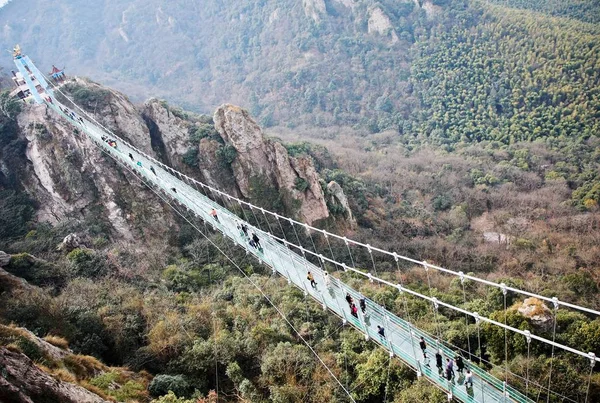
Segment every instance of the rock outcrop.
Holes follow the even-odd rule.
[[[189,135],[189,124],[179,117],[171,112],[167,105],[156,99],[150,99],[142,105],[141,112],[144,120],[149,130],[149,134],[153,150],[162,157],[164,161],[176,166],[178,161],[189,149],[188,143]]]
[[[10,255],[2,251],[0,251],[0,267],[2,267],[6,266],[10,263],[11,257]]]
[[[346,196],[341,186],[335,181],[330,181],[327,186],[331,200],[330,201],[332,204],[341,206],[345,211],[344,216],[346,220],[349,224],[351,228],[356,226],[356,222],[354,218]]]
[[[67,253],[81,246],[86,246],[87,240],[82,236],[78,234],[73,233],[66,236],[58,247],[58,249]]]
[[[392,43],[398,42],[398,37],[394,29],[390,19],[388,15],[379,7],[375,7],[369,11],[368,28],[368,33],[373,34],[377,34],[385,36],[390,36]]]
[[[312,18],[316,22],[320,21],[322,15],[326,14],[326,5],[324,0],[303,0],[303,5],[305,12],[305,16]]]
[[[80,386],[59,380],[42,371],[24,354],[11,351],[4,347],[0,347],[0,388],[0,402],[23,403],[48,402],[77,403],[107,403],[107,401]]]
[[[551,328],[553,321],[553,316],[551,311],[544,303],[544,302],[534,297],[531,297],[524,300],[523,302],[517,309],[520,314],[530,320],[532,324],[542,328],[547,329]]]
[[[213,117],[216,129],[225,143],[235,148],[237,154],[231,165],[237,185],[241,194],[245,197],[250,197],[250,179],[259,178],[263,181],[265,186],[271,186],[280,191],[287,191],[294,198],[301,202],[299,214],[302,220],[309,224],[329,216],[323,192],[319,182],[319,177],[310,159],[306,157],[290,157],[286,149],[279,143],[266,139],[257,123],[251,118],[246,110],[229,104],[225,104],[218,108]]]

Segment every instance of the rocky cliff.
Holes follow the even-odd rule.
[[[260,128],[246,110],[229,104],[225,104],[218,108],[213,117],[216,129],[225,143],[235,148],[236,152],[235,158],[231,164],[238,189],[245,198],[250,196],[250,181],[254,178],[261,178],[265,186],[272,186],[280,192],[284,191],[289,193],[293,199],[300,201],[299,215],[302,220],[310,224],[318,220],[327,218],[329,215],[323,191],[320,184],[318,175],[311,160],[307,157],[290,157],[284,146],[279,143],[265,138]]]
[[[84,79],[74,79],[62,89],[100,123],[145,152],[189,175],[239,197],[251,198],[250,183],[253,178],[260,179],[259,183],[289,196],[294,202],[294,211],[286,211],[309,223],[326,218],[329,214],[320,181],[311,159],[307,157],[290,157],[282,144],[265,138],[260,128],[245,110],[231,105],[223,105],[214,113],[214,129],[210,117],[202,117],[169,107],[166,103],[153,99],[140,106],[135,106],[123,95]],[[39,204],[36,220],[55,224],[69,218],[85,219],[92,212],[105,218],[118,238],[130,242],[149,237],[160,238],[175,221],[173,214],[165,214],[165,208],[159,200],[137,180],[104,155],[84,135],[45,105],[24,105],[18,118],[19,136],[25,145],[24,165],[16,175],[22,186]],[[210,126],[209,133],[192,142],[191,133]],[[223,150],[233,152],[230,161],[223,162]]]
[[[0,401],[10,403],[25,403],[48,402],[75,403],[108,403],[108,401],[89,391],[80,386],[57,379],[39,369],[28,357],[21,353],[11,351],[4,347],[0,347],[0,368],[2,368],[0,375]]]

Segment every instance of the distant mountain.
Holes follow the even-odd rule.
[[[2,8],[0,43],[8,50],[17,42],[40,66],[65,66],[68,74],[86,75],[129,94],[139,101],[156,95],[188,109],[208,114],[225,101],[246,107],[262,126],[281,125],[337,126],[359,124],[374,132],[390,129],[411,137],[476,141],[491,139],[507,142],[524,138],[553,135],[552,127],[569,136],[580,132],[583,128],[559,121],[571,110],[580,108],[577,124],[592,131],[599,100],[576,95],[596,92],[599,80],[597,67],[599,35],[598,25],[580,21],[595,22],[600,12],[598,1],[569,0],[561,2],[526,1],[408,0],[279,0],[241,1],[228,0],[120,1],[112,0],[47,2],[40,0],[19,0]],[[10,69],[8,54],[0,63]],[[545,124],[538,123],[539,116],[549,116]],[[565,16],[555,21],[546,15]]]

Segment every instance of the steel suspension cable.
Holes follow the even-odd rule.
[[[507,333],[507,329],[508,328],[504,327],[504,337],[505,359],[505,384],[508,384],[508,346]],[[504,315],[504,324],[506,327],[507,323],[507,291],[505,286],[502,290],[503,297]],[[504,283],[501,284],[504,285]]]
[[[595,366],[596,360],[595,362],[595,357],[594,353],[590,353],[590,371],[588,377],[588,381],[586,391],[585,403],[589,402],[588,401],[589,394],[593,370]]]
[[[526,372],[526,379],[525,377],[526,383],[526,398],[528,398],[529,384],[529,368],[530,354],[530,350],[531,338],[529,334],[526,334],[527,350]],[[529,333],[529,331],[526,332]]]
[[[554,344],[552,344],[553,348],[554,351]],[[554,337],[553,340],[554,342]],[[505,329],[506,329],[506,328],[505,327]],[[552,365],[552,362],[551,363]]]
[[[428,283],[429,295],[431,298],[431,303],[432,311],[434,315],[436,328],[437,338],[437,347],[439,348],[440,341],[441,337],[441,334],[440,327],[437,314],[438,312],[438,307],[437,298],[433,297],[431,284],[429,272],[429,268],[427,266],[423,266],[426,272],[427,278]]]
[[[262,290],[239,266],[234,260],[230,257],[192,222],[180,211],[148,183],[143,176],[139,177],[137,172],[126,165],[100,147],[100,148],[105,154],[114,159],[117,163],[125,168],[141,180],[143,184],[149,188],[154,193],[174,211],[179,215],[195,229],[227,259],[237,268],[240,272],[262,295],[292,329],[296,334],[311,351],[332,377],[344,391],[347,394],[351,401],[355,403],[355,401],[347,390],[318,354],[303,337],[283,313]]]
[[[128,144],[131,148],[143,155],[149,160],[164,165],[152,157],[132,146],[123,140],[96,120],[86,111],[78,105],[57,86],[53,82],[49,81],[51,86],[59,92],[87,117],[105,130],[124,143]],[[392,256],[396,255],[403,260],[420,265],[425,265],[436,270],[444,272],[459,277],[459,273],[454,271],[430,264],[424,261],[420,261],[412,258],[378,248],[372,246],[373,250]],[[580,306],[566,302],[560,300],[560,305],[592,314],[600,317],[600,311]],[[519,294],[537,298],[546,301],[551,302],[552,298],[533,293],[513,287],[507,287],[508,290]],[[501,288],[500,284],[473,276],[465,275],[466,278],[492,287]],[[350,242],[361,247],[367,248],[369,246],[333,233],[327,233],[331,236],[345,241],[347,246]],[[304,226],[308,225],[266,210],[266,212],[271,215],[278,216]],[[219,193],[225,193],[206,185],[209,188]],[[308,226],[312,229],[320,231],[325,231],[310,226]],[[244,201],[238,201],[247,205],[252,204]]]
[[[477,329],[477,336],[478,340],[479,356],[483,358],[483,353],[481,345],[480,328],[480,320],[479,315],[475,316],[475,320]],[[485,398],[484,383],[480,381],[481,387],[482,399],[482,403],[485,403]]]
[[[472,361],[472,354],[471,349],[470,336],[468,320],[468,316],[469,315],[465,314],[465,333],[467,337],[467,341],[469,357],[469,361]],[[460,272],[459,272],[461,275],[460,280],[462,287],[464,305],[465,305],[466,308],[467,303],[465,287],[465,282],[464,273]]]
[[[228,260],[237,268],[240,272],[262,295],[292,329],[296,334],[311,351],[333,378],[349,397],[352,402],[355,402],[351,395],[327,365],[320,357],[318,354],[303,337],[283,313],[264,292],[239,266],[235,261],[231,258],[217,245],[195,225],[191,222],[180,212],[150,186],[146,185],[147,186],[164,201],[177,213],[202,235]]]
[[[553,367],[555,350],[554,344],[553,343],[552,348],[550,366],[549,374],[548,379],[548,391],[550,392],[551,383]],[[556,337],[557,317],[558,305],[557,300],[554,304],[554,314],[553,335],[552,340],[554,343]],[[546,402],[549,403],[550,399],[550,393],[548,393],[547,397]]]

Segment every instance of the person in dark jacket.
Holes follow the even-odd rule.
[[[438,373],[441,374],[443,369],[443,358],[441,354],[441,350],[438,350],[436,353],[435,357],[436,359],[436,366],[438,370]]]
[[[465,367],[464,361],[460,355],[459,355],[455,357],[455,362],[457,367],[457,371],[462,374]]]
[[[419,344],[423,354],[424,359],[425,358],[427,358],[427,356],[426,352],[427,346],[425,341],[423,337],[421,337],[420,340]]]

